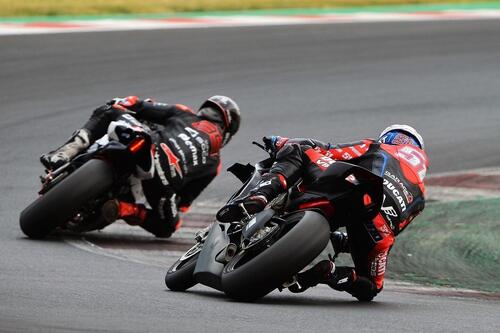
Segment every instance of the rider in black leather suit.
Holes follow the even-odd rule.
[[[135,95],[120,99],[115,99],[96,109],[83,128],[75,132],[68,142],[54,151],[41,156],[40,160],[47,169],[53,170],[63,165],[107,133],[110,123],[118,120],[126,113],[132,113],[135,118],[152,124],[152,147],[155,171],[153,179],[140,181],[149,206],[115,200],[106,203],[103,208],[104,216],[110,221],[121,218],[130,224],[140,226],[158,237],[169,237],[181,224],[177,210],[186,211],[193,201],[216,176],[220,168],[220,149],[226,145],[237,131],[240,124],[240,111],[238,106],[231,98],[223,96],[212,96],[203,103],[196,113],[188,107],[180,104],[170,104],[158,103],[151,100],[140,100]]]

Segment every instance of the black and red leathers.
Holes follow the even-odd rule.
[[[155,168],[154,178],[142,182],[142,187],[148,202],[152,209],[148,210],[146,218],[140,226],[159,237],[167,237],[181,225],[177,209],[186,210],[207,185],[215,178],[219,171],[220,165],[220,150],[222,146],[223,130],[218,124],[203,119],[196,115],[190,108],[179,104],[173,105],[140,100],[132,96],[126,99],[125,103],[116,103],[112,105],[105,105],[96,109],[84,127],[90,134],[90,142],[94,141],[107,133],[109,124],[122,116],[124,111],[130,110],[135,112],[134,117],[141,121],[146,121],[153,123],[152,146]]]
[[[365,221],[348,221],[345,225],[348,236],[348,245],[355,267],[337,267],[334,274],[330,276],[330,280],[320,281],[340,290],[345,290],[361,300],[370,300],[382,290],[388,255],[396,237],[425,207],[425,189],[423,181],[427,170],[428,162],[425,152],[414,145],[388,145],[369,139],[347,144],[331,145],[309,139],[287,139],[280,138],[276,162],[270,170],[270,174],[285,178],[288,185],[303,180],[298,189],[304,188],[320,176],[323,171],[338,160],[346,161],[363,167],[383,177],[383,205],[374,219]],[[324,207],[326,217],[336,208],[329,209]],[[270,199],[269,194],[264,186],[262,193]],[[306,204],[297,208],[307,208]],[[276,192],[276,186],[271,190]]]

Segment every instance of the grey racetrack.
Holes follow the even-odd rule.
[[[247,304],[229,301],[219,293],[199,286],[187,293],[166,292],[163,281],[165,269],[100,256],[79,250],[58,239],[35,241],[25,239],[18,226],[18,214],[36,195],[41,168],[37,161],[40,154],[61,144],[89,115],[92,109],[113,97],[133,94],[196,107],[210,94],[226,94],[235,98],[243,110],[242,130],[223,152],[224,167],[236,161],[251,161],[264,155],[249,143],[268,134],[302,137],[308,136],[334,142],[374,136],[389,123],[409,123],[420,129],[426,140],[432,173],[499,165],[500,91],[500,21],[394,23],[198,29],[186,30],[87,33],[29,36],[0,36],[0,332],[108,332],[218,332],[371,331],[498,332],[500,327],[500,302],[480,299],[419,295],[388,288],[371,304],[360,304],[345,295],[320,287],[300,295],[274,293],[257,303]],[[238,183],[223,173],[203,195],[203,200],[223,200]]]

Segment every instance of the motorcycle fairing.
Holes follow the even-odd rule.
[[[225,265],[215,260],[215,259],[221,252],[225,250],[230,241],[228,236],[225,231],[226,226],[218,223],[214,223],[211,228],[204,242],[204,245],[199,255],[193,275],[196,281],[200,283],[211,287],[218,290],[222,290],[220,278]]]

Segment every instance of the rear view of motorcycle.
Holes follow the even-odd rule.
[[[276,289],[296,283],[294,276],[314,260],[328,244],[331,233],[343,225],[345,220],[363,217],[369,218],[379,209],[382,201],[382,178],[361,167],[344,162],[337,162],[328,167],[321,178],[316,181],[304,191],[295,186],[271,201],[263,211],[253,215],[248,214],[243,205],[237,204],[260,180],[274,162],[273,156],[254,165],[233,164],[228,170],[243,182],[243,186],[231,197],[225,207],[237,205],[244,216],[241,220],[226,222],[215,222],[195,236],[196,244],[171,266],[165,277],[166,286],[172,291],[184,291],[199,283],[224,292],[229,298],[246,301],[259,299]],[[369,195],[372,203],[367,207],[363,200]],[[335,212],[332,217],[332,206]]]
[[[108,130],[108,134],[68,163],[53,171],[46,171],[46,175],[41,177],[42,188],[37,199],[21,212],[20,219],[20,227],[24,234],[31,238],[42,239],[58,228],[76,232],[82,232],[101,229],[109,224],[103,215],[101,210],[104,203],[110,200],[130,193],[130,177],[145,179],[152,177],[154,170],[154,166],[151,154],[151,140],[148,127],[142,124],[129,114],[125,114],[116,121],[111,123]]]

